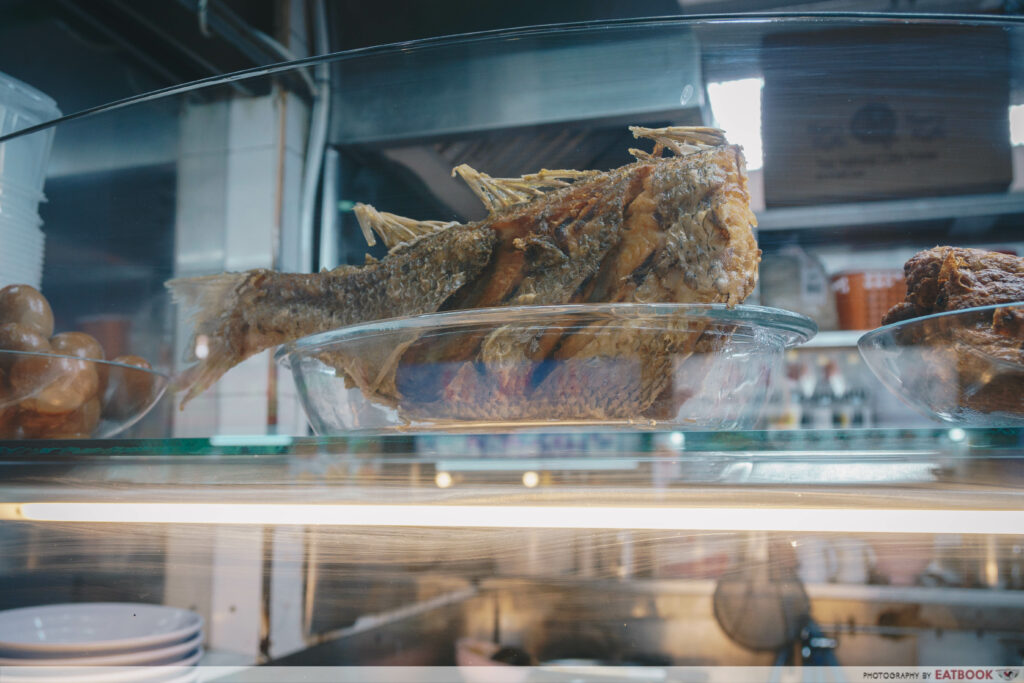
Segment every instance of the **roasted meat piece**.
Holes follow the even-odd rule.
[[[904,268],[907,290],[906,300],[888,311],[881,321],[883,325],[929,314],[989,305],[1024,301],[1024,258],[984,250],[944,246],[922,251],[907,261]]]
[[[961,408],[973,413],[1024,416],[1024,259],[1000,253],[968,248],[938,247],[916,254],[905,265],[907,300],[889,310],[881,322],[885,325],[932,314],[1005,304],[993,309],[931,319],[907,326],[896,333],[898,343],[920,355],[928,370],[905,380],[910,391],[922,396],[952,396]]]
[[[905,263],[907,290],[906,300],[891,309],[883,318],[882,323],[887,324],[935,313],[1024,301],[1024,258],[985,250],[951,247],[936,247],[917,254]],[[969,326],[941,321],[924,329],[953,325],[949,333],[974,350],[1002,360],[1024,364],[1024,307],[999,307]]]

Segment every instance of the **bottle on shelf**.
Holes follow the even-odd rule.
[[[836,398],[829,381],[828,374],[829,358],[824,355],[819,355],[816,361],[817,367],[816,371],[817,379],[810,402],[810,418],[807,426],[811,429],[829,429],[833,427],[833,408]]]

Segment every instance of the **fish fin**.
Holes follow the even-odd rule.
[[[378,234],[384,244],[390,251],[402,246],[406,246],[429,234],[443,230],[457,224],[455,221],[448,222],[438,221],[421,221],[376,210],[373,206],[361,203],[357,203],[354,208],[354,212],[363,234],[368,244],[372,247],[376,242],[374,231]]]
[[[250,276],[246,271],[238,273],[224,273],[205,276],[178,278],[167,281],[164,286],[170,291],[173,302],[183,307],[190,312],[193,322],[199,327],[217,316],[214,312],[220,310],[237,289]]]
[[[634,148],[629,148],[628,152],[633,156],[639,161],[654,161],[658,155]]]
[[[492,212],[515,205],[531,201],[549,191],[569,186],[573,181],[593,177],[598,171],[574,170],[555,170],[543,169],[537,173],[525,175],[517,178],[494,178],[465,164],[453,168],[452,175],[461,177],[482,202],[488,210]]]
[[[180,404],[181,408],[213,384],[229,369],[243,359],[234,351],[221,331],[237,301],[239,289],[245,285],[252,273],[242,272],[173,279],[165,283],[175,303],[183,307],[189,314],[194,330],[191,344],[192,355],[200,361],[174,377],[173,386],[175,391],[188,390]]]
[[[183,410],[190,401],[198,396],[211,386],[236,363],[228,360],[227,356],[216,356],[212,361],[203,360],[178,373],[173,380],[172,387],[173,391],[187,391],[179,404],[179,410]]]
[[[680,156],[684,156],[702,150],[727,144],[727,140],[723,130],[709,127],[690,127],[678,126],[659,128],[649,128],[638,126],[630,126],[629,130],[633,133],[634,138],[646,138],[656,141],[653,157],[660,156],[662,148],[668,148]],[[634,149],[629,151],[634,154]]]
[[[559,170],[541,169],[538,173],[522,175],[520,179],[509,179],[513,181],[519,180],[529,183],[535,183],[539,186],[549,185],[553,188],[564,187],[577,180],[584,180],[598,175],[600,171],[590,170],[558,169]]]

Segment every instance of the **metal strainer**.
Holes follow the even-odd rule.
[[[795,562],[788,561],[781,547],[770,546],[766,534],[751,534],[746,550],[745,560],[739,569],[721,578],[716,587],[713,597],[713,609],[717,622],[730,639],[742,646],[755,651],[778,651],[795,641],[810,619],[810,601],[796,573]]]

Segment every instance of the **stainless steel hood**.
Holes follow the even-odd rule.
[[[366,144],[393,145],[453,136],[558,123],[621,120],[639,123],[650,119],[689,119],[705,107],[700,48],[693,32],[681,27],[667,27],[663,32],[646,32],[643,37],[624,29],[516,33],[498,42],[471,40],[360,59],[358,70],[342,60],[333,68],[333,97],[330,142],[336,145]]]
[[[453,167],[464,162],[495,177],[513,177],[545,168],[610,168],[630,161],[627,149],[633,142],[626,125],[701,125],[710,121],[705,94],[700,44],[688,27],[674,26],[640,32],[615,26],[602,29],[529,30],[495,41],[474,39],[359,59],[358,68],[344,60],[332,64],[332,95],[329,143],[406,169],[451,213],[463,219],[480,218],[484,212],[477,198],[461,183],[448,177]]]

